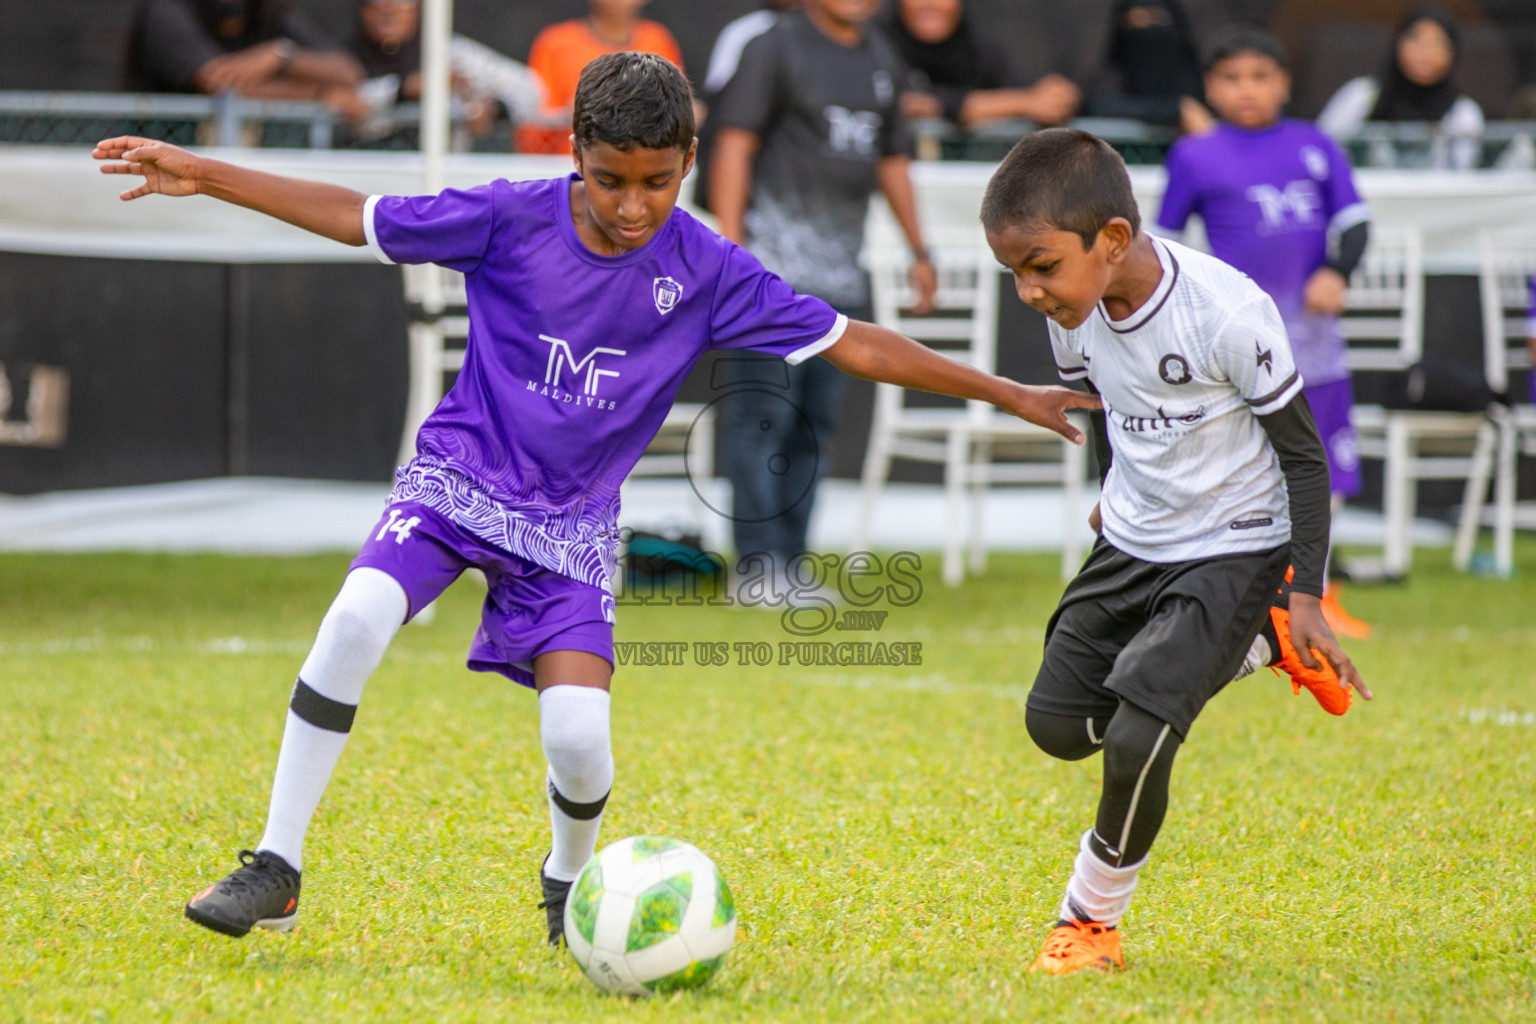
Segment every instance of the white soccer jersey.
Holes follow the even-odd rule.
[[[1287,493],[1278,458],[1257,417],[1280,410],[1302,390],[1284,325],[1272,300],[1247,276],[1212,257],[1176,243],[1152,239],[1164,272],[1152,297],[1124,321],[1112,321],[1102,306],[1073,331],[1049,324],[1056,365],[1064,380],[1088,379],[1103,397],[1113,459],[1100,504],[1104,537],[1116,547],[1147,562],[1177,562],[1276,547],[1291,538]]]

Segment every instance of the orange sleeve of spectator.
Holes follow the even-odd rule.
[[[580,21],[566,21],[549,26],[538,34],[530,51],[529,66],[540,77],[546,88],[546,109],[558,109],[572,103],[581,69],[596,55],[590,44],[590,35]]]
[[[555,113],[569,108],[573,103],[581,72],[590,61],[601,55],[612,51],[597,40],[583,21],[577,19],[550,25],[538,34],[530,50],[528,65],[546,87],[545,113]],[[569,151],[569,127],[556,128],[530,124],[519,126],[516,136],[516,148],[522,152],[551,153],[563,154]],[[682,68],[681,52],[671,32],[658,22],[641,20],[636,26],[632,42],[634,49],[659,55]]]

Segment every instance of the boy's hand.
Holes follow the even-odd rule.
[[[900,99],[903,115],[910,120],[937,119],[943,117],[944,111],[942,102],[936,97],[919,91],[907,91],[902,94]]]
[[[1366,701],[1374,698],[1323,618],[1318,597],[1292,591],[1289,601],[1289,618],[1291,637],[1299,659],[1308,668],[1316,670],[1322,667],[1317,660],[1316,653],[1324,657],[1337,673],[1341,684],[1352,685]]]
[[[1344,311],[1347,286],[1347,281],[1339,272],[1328,267],[1321,267],[1310,276],[1304,288],[1304,301],[1306,309],[1310,312],[1337,316]]]
[[[935,301],[938,287],[938,277],[936,269],[930,259],[925,256],[915,259],[909,271],[909,280],[917,295],[917,300],[910,309],[913,316],[924,316],[932,313],[936,307]]]
[[[1035,103],[1034,116],[1036,120],[1049,125],[1059,124],[1069,120],[1079,107],[1082,97],[1080,89],[1068,79],[1058,73],[1049,73],[1041,78],[1029,90]]]
[[[1072,424],[1066,414],[1069,409],[1097,410],[1102,406],[1098,396],[1058,386],[1035,386],[1015,385],[1011,400],[1002,408],[1020,418],[1058,433],[1074,443],[1081,445],[1086,439],[1082,431]]]
[[[223,54],[211,59],[196,72],[193,83],[202,91],[211,94],[229,91],[244,92],[270,80],[281,72],[292,56],[292,43],[285,46],[276,40],[237,51]]]
[[[1090,513],[1088,520],[1089,525],[1097,535],[1102,535],[1102,520],[1100,507],[1100,503],[1096,503]]]
[[[1217,124],[1216,118],[1202,102],[1189,96],[1182,96],[1179,101],[1180,129],[1187,135],[1204,135],[1214,130]]]
[[[126,161],[122,163],[104,163],[100,169],[103,174],[131,174],[144,176],[145,181],[136,188],[120,193],[120,199],[126,201],[154,193],[170,196],[198,195],[202,160],[187,151],[166,143],[140,137],[125,136],[99,141],[91,156],[101,161]]]
[[[344,116],[351,125],[362,125],[374,111],[369,102],[354,89],[342,86],[335,86],[323,90],[320,97],[321,101]]]

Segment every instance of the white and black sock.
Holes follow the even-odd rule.
[[[278,854],[296,870],[301,870],[304,835],[346,742],[365,683],[378,664],[408,611],[408,600],[401,586],[385,572],[369,568],[353,569],[321,623],[315,643],[302,666],[292,694],[274,779],[265,832],[257,848]]]
[[[552,831],[551,851],[543,869],[546,876],[557,881],[572,881],[594,854],[604,808],[614,780],[614,765],[610,742],[610,693],[601,689],[572,685],[554,685],[539,694],[541,740],[548,763],[547,789]]]
[[[1131,865],[1113,867],[1100,858],[1092,849],[1093,829],[1083,835],[1070,879],[1058,914],[1059,918],[1095,922],[1111,927],[1117,926],[1128,910],[1137,884],[1139,871],[1146,863],[1146,857]]]

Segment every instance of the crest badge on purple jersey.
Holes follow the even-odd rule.
[[[683,290],[682,286],[670,276],[653,279],[653,296],[657,310],[660,314],[665,315],[674,309],[682,296]]]

